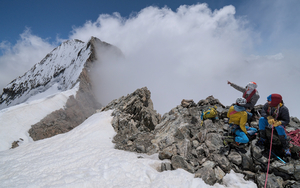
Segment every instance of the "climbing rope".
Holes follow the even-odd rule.
[[[288,135],[291,139],[292,144],[293,144],[300,147],[300,133],[299,135],[300,129],[297,129],[297,130],[289,132],[286,131],[287,137]]]
[[[264,188],[266,188],[267,184],[268,175],[270,162],[271,155],[272,151],[272,147],[273,133],[274,128],[272,125],[272,131],[271,136],[270,147],[269,156],[267,170],[265,184]]]
[[[289,132],[288,132],[285,130],[287,136],[289,136],[291,140],[289,141],[294,145],[300,147],[300,129],[297,129],[297,130]],[[298,151],[298,156],[300,156],[300,151]]]

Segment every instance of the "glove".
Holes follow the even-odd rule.
[[[270,125],[274,125],[275,121],[274,119],[269,119],[268,122]]]
[[[276,127],[282,124],[282,122],[280,121],[275,121],[273,125],[275,127]]]
[[[268,123],[271,125],[273,125],[275,122],[274,118],[272,116],[268,116],[267,119],[268,119]]]

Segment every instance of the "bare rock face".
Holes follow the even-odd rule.
[[[159,114],[153,109],[153,104],[151,98],[151,93],[145,86],[144,88],[138,89],[130,95],[124,96],[111,102],[105,107],[101,110],[104,111],[114,109],[112,114],[114,117],[112,123],[112,125],[117,133],[117,134],[114,138],[115,148],[120,149],[137,152],[146,153],[152,150],[152,145],[151,140],[154,138],[153,131],[158,123],[159,123],[161,118]]]
[[[102,106],[96,101],[93,93],[87,72],[85,68],[80,75],[80,83],[79,90],[76,95],[76,97],[72,96],[68,99],[65,108],[57,110],[52,113],[48,115],[38,123],[34,124],[28,132],[34,141],[42,139],[51,137],[55,135],[67,132],[71,130],[80,124],[93,114]]]

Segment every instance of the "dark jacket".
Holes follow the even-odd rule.
[[[258,91],[256,91],[256,92],[252,97],[249,102],[248,102],[244,105],[243,105],[244,107],[249,109],[252,110],[259,99],[260,97]],[[243,92],[241,93],[245,93],[247,89],[243,87],[237,85],[233,83],[230,84],[230,85],[237,90]],[[246,95],[246,99],[248,96],[249,95]]]
[[[283,103],[281,107],[279,107],[279,111],[277,119],[274,120],[278,120],[282,122],[282,125],[286,126],[290,121],[290,117],[288,108],[287,108]],[[271,108],[269,114],[268,112],[269,104],[267,103],[265,103],[263,107],[261,112],[261,116],[267,118],[269,116],[273,116],[275,119],[275,112],[276,108],[272,107]]]

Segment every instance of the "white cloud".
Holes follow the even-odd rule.
[[[266,11],[262,11],[266,5],[256,0],[255,7],[250,5],[245,6],[249,15],[237,18],[234,6],[226,6],[219,10],[211,11],[206,4],[200,4],[189,6],[180,6],[175,12],[168,8],[148,7],[133,15],[128,18],[121,17],[118,12],[111,15],[102,15],[94,22],[88,21],[81,27],[73,28],[71,39],[79,39],[87,42],[92,35],[120,48],[126,57],[125,62],[101,63],[99,72],[101,76],[98,80],[102,83],[98,85],[101,92],[103,103],[107,103],[114,99],[132,92],[138,88],[146,86],[151,91],[155,109],[161,113],[165,113],[180,103],[183,98],[192,99],[196,102],[211,95],[217,98],[225,105],[231,105],[242,94],[225,84],[229,80],[244,87],[250,81],[256,81],[261,97],[258,103],[263,104],[270,93],[280,93],[290,110],[291,115],[300,117],[300,111],[297,106],[299,99],[300,87],[297,87],[300,81],[299,46],[295,45],[299,39],[294,36],[299,36],[295,29],[299,28],[299,22],[295,22],[297,17],[291,3],[280,8],[280,1],[273,4],[269,3]],[[30,58],[35,58],[31,65],[43,59],[42,55],[37,55],[36,51],[48,53],[54,48],[43,40],[37,37],[42,45],[40,48],[34,48],[38,45],[25,45],[36,36],[30,35],[19,41],[16,46],[10,48],[0,59],[0,63],[9,62],[28,64]],[[286,21],[277,20],[277,16],[272,16],[279,8]],[[27,50],[35,56],[26,57]],[[270,20],[265,20],[265,14],[269,16]],[[16,74],[16,76],[23,74],[24,70]],[[290,13],[286,7],[292,7]],[[2,46],[8,45],[2,42]]]
[[[284,55],[281,53],[279,53],[274,55],[268,56],[267,57],[267,58],[276,60],[280,60],[284,58]]]
[[[265,40],[258,37],[258,33],[249,27],[247,20],[235,17],[235,7],[227,6],[219,10],[211,11],[205,3],[191,6],[181,6],[175,12],[168,8],[147,7],[128,19],[122,18],[119,14],[109,15],[100,15],[96,22],[87,22],[82,27],[74,28],[71,38],[77,38],[87,41],[91,35],[99,38],[120,48],[126,56],[126,61],[117,63],[101,63],[98,80],[106,84],[98,84],[104,105],[114,99],[133,91],[138,88],[146,86],[150,89],[155,108],[161,113],[165,113],[180,103],[183,98],[192,99],[196,102],[210,95],[214,96],[226,105],[232,104],[236,98],[243,95],[226,84],[227,79],[244,87],[250,80],[258,83],[258,87],[261,97],[258,103],[263,105],[267,96],[272,93],[278,93],[282,94],[287,106],[291,108],[291,115],[300,114],[292,99],[298,97],[299,89],[294,87],[299,83],[299,67],[295,61],[296,57],[290,58],[292,53],[288,54],[283,51],[272,55],[268,54],[261,56],[256,55],[256,59],[250,58],[255,50],[254,46]]]
[[[235,10],[234,6],[227,6],[221,9],[213,12],[204,3],[192,6],[182,6],[178,8],[176,12],[166,7],[164,8],[148,7],[142,10],[136,15],[127,19],[121,17],[117,14],[111,15],[101,15],[95,23],[88,22],[83,26],[79,28],[74,28],[73,34],[70,38],[78,38],[85,41],[89,39],[90,35],[95,36],[120,48],[126,56],[126,62],[122,63],[122,69],[117,69],[121,65],[102,64],[100,70],[102,77],[97,80],[106,80],[109,84],[101,84],[100,88],[102,96],[106,91],[107,98],[104,103],[106,103],[116,98],[140,87],[147,86],[152,93],[155,108],[160,112],[163,113],[176,106],[184,98],[193,98],[196,102],[210,95],[218,97],[222,96],[221,91],[225,89],[226,85],[226,79],[235,77],[229,72],[236,66],[240,66],[240,62],[244,61],[244,51],[251,47],[252,40],[250,35],[251,31],[244,27],[245,21],[234,18]],[[114,88],[112,93],[111,88]]]
[[[1,89],[14,79],[19,76],[21,76],[27,71],[35,64],[41,61],[45,56],[45,55],[53,50],[54,46],[50,45],[47,41],[37,36],[31,34],[31,30],[27,28],[20,36],[20,40],[13,46],[11,44],[4,41],[0,43],[0,48],[2,51],[3,56],[0,56],[0,67],[1,65],[0,74],[0,87]]]

